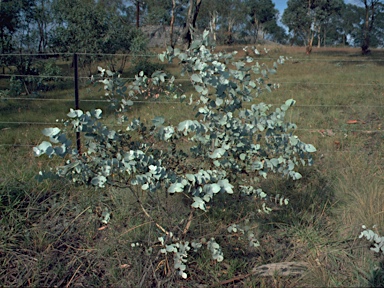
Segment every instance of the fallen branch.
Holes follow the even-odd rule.
[[[230,279],[220,282],[212,287],[218,287],[223,285],[232,284],[236,282],[240,281],[250,276],[266,277],[279,276],[285,277],[290,276],[298,276],[302,275],[309,265],[305,262],[282,262],[276,263],[267,264],[256,267],[252,269],[251,273],[244,275],[239,275]]]
[[[303,274],[303,272],[307,269],[308,265],[306,262],[282,262],[278,263],[274,263],[263,265],[253,268],[251,274],[254,275],[261,277],[274,276],[276,275],[281,276],[290,276],[295,275],[295,276]]]

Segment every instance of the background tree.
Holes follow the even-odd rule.
[[[72,53],[76,52],[94,54],[87,57],[83,57],[83,67],[90,69],[90,64],[102,53],[113,54],[117,52],[129,53],[145,49],[145,40],[142,33],[126,21],[117,8],[104,10],[103,5],[98,5],[92,0],[56,0],[53,4],[55,20],[55,27],[53,30],[53,36],[50,43],[53,50],[64,53]]]
[[[309,0],[305,1],[299,0],[289,0],[287,3],[288,5],[283,14],[282,21],[289,29],[293,36],[294,41],[300,38],[306,46],[306,52],[307,54],[311,53],[315,35],[318,35],[318,43],[321,43],[321,35],[326,33],[321,31],[327,26],[328,21],[333,14],[340,13],[343,4],[342,0]]]
[[[248,23],[249,24],[251,33],[255,44],[260,34],[264,39],[265,33],[273,33],[277,26],[276,22],[277,20],[278,11],[275,7],[274,3],[270,0],[247,0],[245,3],[247,13]]]
[[[12,76],[9,82],[9,95],[14,96],[18,95],[24,90],[26,94],[29,94],[32,88],[42,87],[43,78],[30,77],[30,75],[37,75],[39,70],[44,70],[44,65],[34,63],[32,56],[21,54],[37,52],[37,50],[42,51],[47,39],[47,30],[42,24],[40,12],[39,9],[42,2],[35,0],[16,0],[8,1],[0,1],[0,53],[5,55],[0,55],[0,63],[4,75],[6,67],[13,67],[9,70],[17,75],[25,75],[22,77],[16,76]],[[48,19],[43,22],[47,23]],[[17,55],[10,55],[13,53]]]
[[[182,38],[186,47],[189,47],[192,41],[192,37],[191,28],[194,29],[196,28],[197,17],[198,17],[200,11],[200,7],[203,1],[201,0],[189,0],[189,4],[188,11],[186,18],[185,26],[183,31],[182,34]]]
[[[217,34],[219,13],[218,12],[220,8],[220,1],[216,0],[213,0],[209,1],[204,1],[200,10],[197,26],[201,29],[207,29],[210,31],[214,41],[216,42],[217,40]]]
[[[52,20],[50,10],[51,12],[51,0],[35,0],[34,20],[35,18],[38,34],[37,32],[38,38],[38,47],[37,49],[39,53],[43,53],[47,47],[48,43],[49,28],[48,27]]]
[[[130,1],[134,4],[135,8],[136,24],[136,28],[139,28],[140,26],[140,17],[142,10],[144,10],[146,5],[145,1],[141,0],[132,0]]]
[[[125,13],[126,5],[125,0],[96,0],[96,3],[100,8],[110,12],[114,12],[119,14],[123,14]]]
[[[217,17],[217,25],[214,26],[219,27],[220,37],[220,42],[226,44],[233,44],[236,39],[235,34],[241,26],[241,31],[245,32],[245,14],[246,16],[245,4],[243,1],[233,0],[218,0],[216,7],[217,15],[211,15]],[[244,36],[248,33],[241,33],[240,37]]]
[[[71,53],[75,52],[90,53],[99,52],[103,46],[103,40],[107,38],[108,24],[102,20],[104,20],[103,12],[93,1],[89,0],[82,1],[78,0],[54,0],[53,6],[53,10],[55,21],[55,27],[53,31],[53,37],[51,43],[51,48],[59,52],[67,52]]]
[[[45,52],[48,47],[50,28],[52,22],[51,11],[51,0],[24,0],[20,2],[22,2],[21,11],[19,19],[19,28],[16,33],[16,39],[18,44],[19,50],[22,50],[30,52],[39,53]]]
[[[174,31],[175,15],[176,4],[176,0],[172,0],[171,16],[170,23],[170,45],[173,49],[174,47],[174,43],[173,39]]]
[[[145,11],[143,11],[143,23],[146,25],[169,25],[171,18],[172,2],[175,2],[175,7],[181,1],[171,0],[158,1],[154,0],[148,0],[146,1],[145,2]]]
[[[287,3],[287,7],[284,11],[282,18],[282,23],[287,26],[291,35],[291,43],[303,43],[307,44],[306,42],[308,31],[308,27],[311,27],[311,23],[308,14],[308,10],[307,3],[300,0],[289,0]]]
[[[371,40],[373,31],[376,23],[376,18],[381,11],[382,14],[383,10],[383,5],[382,1],[378,0],[361,0],[361,1],[364,6],[365,11],[364,15],[363,36],[361,48],[364,55],[370,53]]]
[[[347,4],[343,6],[340,17],[333,18],[332,20],[334,23],[334,29],[329,30],[332,34],[333,30],[335,34],[337,33],[333,38],[336,44],[349,45],[353,45],[357,44],[360,45],[360,37],[362,26],[362,16],[364,13],[363,8],[356,5],[351,4]],[[337,35],[340,37],[337,41],[336,39]]]
[[[317,5],[315,8],[315,14],[314,25],[317,30],[317,44],[319,48],[322,42],[325,47],[327,35],[327,31],[331,29],[335,24],[334,19],[341,16],[341,13],[344,5],[345,5],[343,0],[318,0],[313,2]]]
[[[175,33],[176,30],[175,27],[184,27],[186,24],[186,14],[188,10],[188,0],[166,0],[162,1],[152,0],[147,0],[145,8],[146,8],[144,15],[144,20],[143,22],[147,25],[165,26],[169,26],[169,45],[173,48],[180,36],[180,33]],[[165,27],[159,27],[161,29]]]
[[[169,38],[170,42],[170,46],[173,47],[175,46],[180,36],[180,30],[179,28],[179,32],[175,34],[175,25],[182,27],[186,21],[184,10],[186,10],[186,0],[171,0],[171,5],[170,14],[169,24],[170,26]]]
[[[287,35],[286,31],[282,26],[278,25],[276,21],[268,24],[267,28],[266,26],[266,31],[268,39],[277,43],[283,44],[287,44],[288,35]]]
[[[20,1],[14,0],[5,0],[0,2],[0,44],[1,54],[10,53],[13,51],[14,47],[13,39],[13,35],[19,27],[19,22],[20,12],[21,8]],[[3,55],[0,59],[0,63],[2,67],[3,73],[5,68],[8,64],[8,59]]]
[[[37,12],[39,7],[40,1],[28,0],[16,0],[14,1],[4,1],[0,2],[1,12],[0,28],[1,40],[1,53],[15,53],[16,51],[21,55],[1,55],[0,62],[4,72],[6,66],[12,66],[16,75],[26,75],[22,77],[14,76],[10,79],[10,96],[15,90],[20,93],[24,90],[26,94],[30,94],[31,90],[42,89],[43,78],[36,78],[32,75],[38,75],[39,71],[45,69],[41,63],[35,64],[32,56],[20,54],[26,52],[31,53],[36,52],[39,43],[41,49],[44,43],[40,40],[38,27],[42,32],[44,27],[39,27],[38,16]]]

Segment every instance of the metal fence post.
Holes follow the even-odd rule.
[[[78,65],[78,57],[77,53],[75,53],[73,54],[74,72],[75,92],[75,109],[78,110],[79,108],[79,88]],[[81,145],[80,132],[76,132],[76,141],[78,153],[80,156],[81,152]]]

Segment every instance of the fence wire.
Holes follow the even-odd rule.
[[[141,54],[123,53],[117,53],[113,54],[109,53],[100,53],[78,52],[71,53],[6,53],[0,54],[0,57],[7,57],[14,56],[12,57],[29,56],[38,57],[40,58],[46,56],[59,56],[69,58],[75,54],[83,56],[93,56],[102,57],[106,56],[111,57],[139,57],[147,58],[149,57],[158,58],[158,54],[156,53]],[[384,62],[384,59],[380,58],[370,59],[352,59],[354,58],[347,59],[343,59],[344,56],[336,57],[338,56],[331,57],[330,55],[327,59],[314,57],[310,57],[304,58],[291,57],[290,59],[291,61],[312,62],[336,62],[334,61],[343,62],[368,62]],[[270,57],[264,57],[260,55],[252,54],[248,56],[253,56],[256,60],[269,61],[274,60]],[[243,58],[234,56],[232,60],[238,60]],[[249,52],[252,50],[248,50],[248,54]]]
[[[317,133],[323,131],[331,131],[334,133],[340,132],[343,133],[351,132],[356,133],[365,133],[369,134],[376,133],[383,133],[384,131],[384,130],[378,129],[345,129],[333,128],[325,127],[322,127],[318,128],[300,128],[292,129],[292,131],[304,131],[313,133]],[[61,121],[55,122],[43,122],[21,121],[0,121],[0,124],[17,125],[64,125],[64,123],[60,122]],[[127,125],[117,124],[106,124],[106,126],[125,128],[127,127]],[[349,124],[352,125],[356,125],[354,124]]]
[[[300,85],[323,86],[348,86],[383,87],[384,83],[355,83],[317,82],[287,81],[281,81],[277,78],[272,81],[284,85]],[[306,62],[313,61],[317,62],[344,63],[367,63],[384,62],[384,59],[342,59],[334,57],[325,59],[317,58],[292,58],[291,61]],[[38,78],[45,79],[50,78],[52,79],[75,80],[73,75],[51,75],[13,74],[10,73],[6,74],[0,74],[0,78],[9,78],[13,77],[24,78]],[[25,97],[13,97],[1,96],[0,100],[5,101],[46,101],[69,102],[73,102],[75,98],[47,98]],[[333,105],[321,104],[299,105],[293,106],[299,108],[316,108],[323,107],[346,108],[384,108],[383,104],[375,105]],[[41,57],[50,56],[71,58],[74,53],[46,53],[42,54],[38,53],[22,53],[20,54],[0,54],[0,57],[20,57],[24,56],[33,57]],[[56,122],[8,121],[0,121],[0,124],[5,125],[61,125],[64,123]],[[338,133],[344,133],[347,129],[321,128],[299,128],[294,131],[302,131],[310,133],[328,130]],[[179,101],[146,101],[136,100],[132,103],[137,103],[151,105],[159,104],[166,105],[185,104]],[[88,53],[75,53],[82,56],[97,56],[132,57],[132,54],[110,54]],[[376,129],[371,130],[357,129],[351,129],[347,132],[362,133],[382,133],[384,130]],[[101,99],[81,99],[81,102],[94,103],[109,103],[109,100]],[[26,145],[6,144],[0,142],[0,146],[7,147],[32,147],[35,145]],[[354,153],[359,151],[327,151],[321,153]],[[134,57],[157,57],[157,54],[141,54],[139,55],[134,55]],[[272,61],[272,58],[260,57],[255,60],[266,61]],[[136,79],[132,77],[121,77],[120,79],[129,81]],[[90,80],[91,78],[87,76],[79,76],[78,79],[85,80]],[[176,81],[192,81],[188,78],[177,78]],[[0,130],[0,139],[1,133],[8,129],[8,127]],[[269,104],[273,106],[281,106],[281,103],[277,104]],[[125,127],[122,125],[111,125],[115,127]],[[252,103],[244,103],[245,106],[252,105]],[[72,66],[69,70],[73,70]]]
[[[341,82],[343,83],[337,82],[311,82],[289,81],[279,81],[279,79],[273,79],[275,83],[284,84],[308,85],[314,85],[312,86],[321,85],[332,86],[330,85],[339,86],[384,86],[384,83],[359,83]],[[68,79],[72,80],[75,78],[72,76],[60,76],[38,75],[32,75],[10,74],[0,74],[0,76],[10,77],[29,78],[39,78],[43,79],[47,78],[62,79]],[[125,80],[130,80],[134,81],[136,79],[132,77],[121,77],[118,79]],[[176,78],[175,81],[192,81],[188,78]],[[91,80],[91,77],[79,76],[78,78],[82,80]],[[168,81],[170,80],[165,80]]]
[[[292,108],[299,107],[323,107],[346,108],[384,108],[384,105],[339,105],[317,104],[310,104],[306,105],[300,104],[295,104]],[[75,100],[72,98],[66,98],[62,99],[58,98],[43,98],[9,97],[1,97],[0,100],[5,100],[10,101],[14,100],[29,101],[49,101],[68,102],[72,102]],[[185,103],[180,101],[150,101],[132,100],[133,103],[154,105],[161,104],[180,104],[185,105]],[[110,103],[110,100],[96,99],[82,99],[81,102],[102,103]],[[275,106],[281,106],[283,103],[268,103],[268,105]],[[243,106],[250,106],[254,103],[248,103],[243,103]]]
[[[360,150],[341,150],[337,149],[333,150],[323,150],[319,149],[317,152],[317,156],[318,154],[321,159],[322,157],[323,159],[324,155],[337,154],[361,154],[362,151]],[[32,148],[37,146],[38,145],[24,144],[0,144],[0,147],[7,148],[25,148],[34,149]]]

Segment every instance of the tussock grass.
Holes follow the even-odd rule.
[[[250,199],[230,196],[215,200],[216,209],[196,215],[190,230],[215,238],[224,247],[225,259],[221,264],[211,261],[209,253],[203,249],[188,267],[190,278],[184,282],[171,272],[172,259],[158,259],[144,250],[158,234],[158,229],[144,214],[129,189],[113,189],[103,190],[73,186],[61,180],[38,182],[34,178],[40,168],[63,163],[63,159],[33,158],[31,148],[19,145],[35,145],[43,140],[40,131],[48,125],[0,124],[0,223],[0,259],[3,264],[0,274],[0,283],[6,286],[52,286],[137,287],[141,284],[145,287],[195,287],[200,284],[212,285],[234,279],[225,285],[232,287],[380,287],[384,285],[383,257],[369,250],[369,243],[358,238],[363,224],[369,227],[376,225],[378,234],[384,235],[384,160],[383,131],[384,113],[383,50],[373,51],[372,55],[361,57],[359,49],[333,48],[315,48],[309,58],[302,47],[270,46],[270,55],[264,60],[270,63],[280,55],[292,56],[292,61],[286,63],[270,81],[281,83],[281,89],[271,93],[264,93],[256,100],[280,106],[288,98],[296,99],[297,105],[287,112],[287,119],[299,125],[296,133],[305,142],[314,144],[317,149],[314,166],[302,168],[303,179],[296,182],[271,175],[262,188],[273,194],[282,194],[290,199],[289,207],[275,207],[270,215],[251,216],[258,206]],[[53,122],[64,117],[73,103],[53,101],[24,101],[9,100],[0,102],[0,122]],[[169,123],[174,124],[195,114],[191,107],[169,99],[160,99],[160,102],[137,103],[129,113],[128,118],[140,117],[147,124],[156,116],[164,115]],[[150,211],[160,224],[169,220],[177,226],[180,215],[186,215],[188,202],[176,195],[168,198],[164,193],[149,195],[137,191],[143,204],[149,210],[160,200],[165,200],[164,210]],[[282,277],[276,274],[268,277],[245,276],[256,266],[282,262],[306,262],[308,269],[300,276]],[[262,246],[249,249],[247,241],[238,239],[239,235],[226,233],[228,225],[247,216]],[[72,98],[73,92],[70,88],[40,94],[41,99]],[[97,88],[81,89],[81,99],[100,100],[103,94]],[[105,208],[112,213],[111,221],[104,230],[99,219]],[[102,102],[82,102],[82,109],[99,108],[106,104]],[[183,84],[187,97],[194,91],[188,82],[178,80]],[[113,123],[113,113],[105,111],[106,123]],[[241,57],[242,47],[220,47],[216,49],[238,50]],[[169,72],[178,73],[178,67],[174,64],[166,67]],[[131,244],[138,242],[140,247],[131,248]],[[356,120],[354,124],[348,124],[350,120]]]

